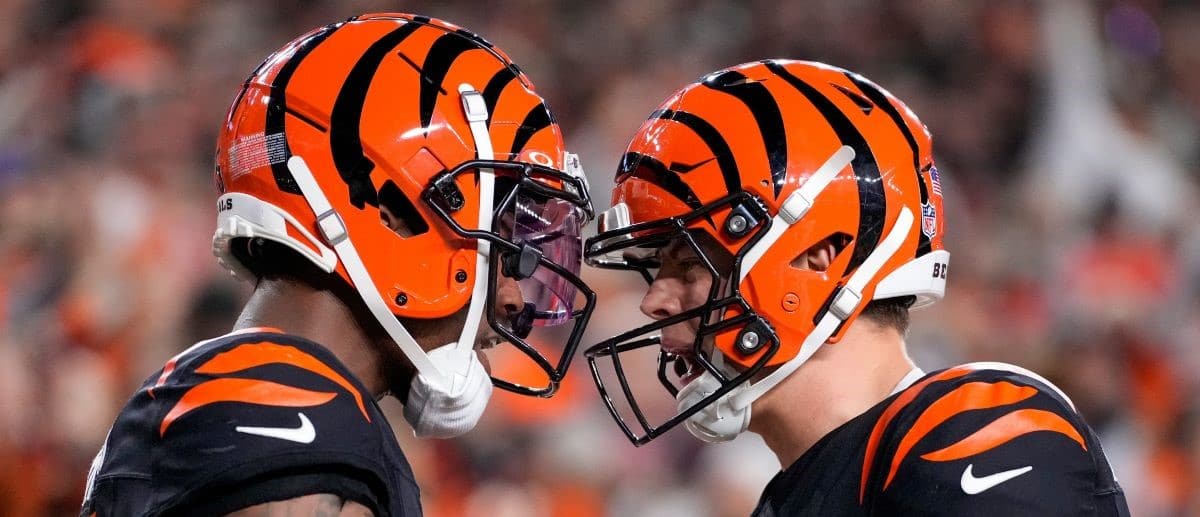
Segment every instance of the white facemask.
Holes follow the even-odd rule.
[[[403,413],[406,420],[412,427],[416,436],[423,438],[451,438],[459,436],[473,429],[483,414],[489,402],[493,387],[489,376],[474,351],[468,348],[462,350],[452,343],[428,352],[428,357],[445,375],[445,380],[451,385],[443,387],[436,381],[432,382],[424,375],[414,375]]]

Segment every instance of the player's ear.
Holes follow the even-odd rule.
[[[842,241],[841,235],[834,235],[820,241],[815,244],[792,260],[791,265],[794,268],[819,272],[826,271],[845,245]]]

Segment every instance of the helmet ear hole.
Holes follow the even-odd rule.
[[[817,242],[795,257],[790,263],[790,267],[801,270],[820,272],[826,271],[838,256],[848,245],[852,241],[852,237],[845,233],[837,232]]]
[[[402,237],[406,238],[426,233],[429,229],[429,225],[417,210],[413,204],[392,180],[387,180],[380,189],[379,195],[381,219],[384,225],[390,228]]]

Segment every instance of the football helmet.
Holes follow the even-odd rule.
[[[891,94],[858,74],[816,62],[765,60],[714,72],[672,94],[642,125],[619,164],[610,209],[601,214],[599,233],[585,243],[585,260],[592,266],[637,272],[652,285],[660,263],[656,254],[666,246],[683,246],[700,259],[699,268],[713,279],[706,302],[622,333],[585,350],[592,375],[610,412],[630,440],[639,446],[684,421],[691,432],[706,441],[730,440],[749,426],[751,403],[801,366],[823,343],[836,343],[871,300],[913,296],[915,307],[925,306],[943,297],[949,256],[942,243],[944,221],[940,180],[932,158],[930,134],[913,113]],[[674,402],[660,419],[649,419],[629,371],[654,371]],[[796,259],[818,243],[833,242],[838,250],[829,267],[821,272],[794,265]],[[664,328],[698,320],[694,341],[687,350],[671,349],[661,342]],[[658,361],[657,367],[630,364],[634,357]]]
[[[586,181],[576,156],[565,151],[559,125],[524,73],[499,49],[479,36],[447,22],[409,14],[385,13],[359,16],[308,32],[268,57],[246,80],[222,124],[216,156],[218,226],[213,247],[220,263],[241,276],[253,276],[234,251],[255,238],[279,243],[349,284],[423,377],[442,379],[449,390],[455,373],[439,370],[397,317],[426,319],[446,317],[466,308],[466,323],[455,346],[467,352],[474,346],[479,322],[485,319],[499,336],[494,339],[521,361],[533,361],[535,374],[511,379],[493,368],[494,385],[526,395],[550,396],[564,375],[593,307],[594,294],[579,278],[583,226],[593,217]],[[494,311],[500,274],[519,282],[523,305]]]

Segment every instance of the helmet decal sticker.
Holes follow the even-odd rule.
[[[925,238],[926,242],[936,234],[937,220],[937,213],[935,207],[930,204],[926,203],[921,205],[922,219],[922,234]]]
[[[287,112],[285,91],[295,71],[307,55],[343,24],[333,24],[323,28],[297,44],[293,54],[280,68],[271,85],[270,99],[266,112],[265,134],[283,134],[285,117]],[[272,164],[272,171],[277,187],[282,191],[298,195],[302,193],[284,162],[276,164]],[[291,155],[285,140],[284,145],[284,156]],[[264,63],[273,59],[269,58]]]
[[[271,166],[285,162],[288,157],[288,148],[285,135],[281,133],[266,134],[258,133],[238,138],[234,144],[230,146],[228,151],[229,171],[231,179],[236,179],[260,167]]]

